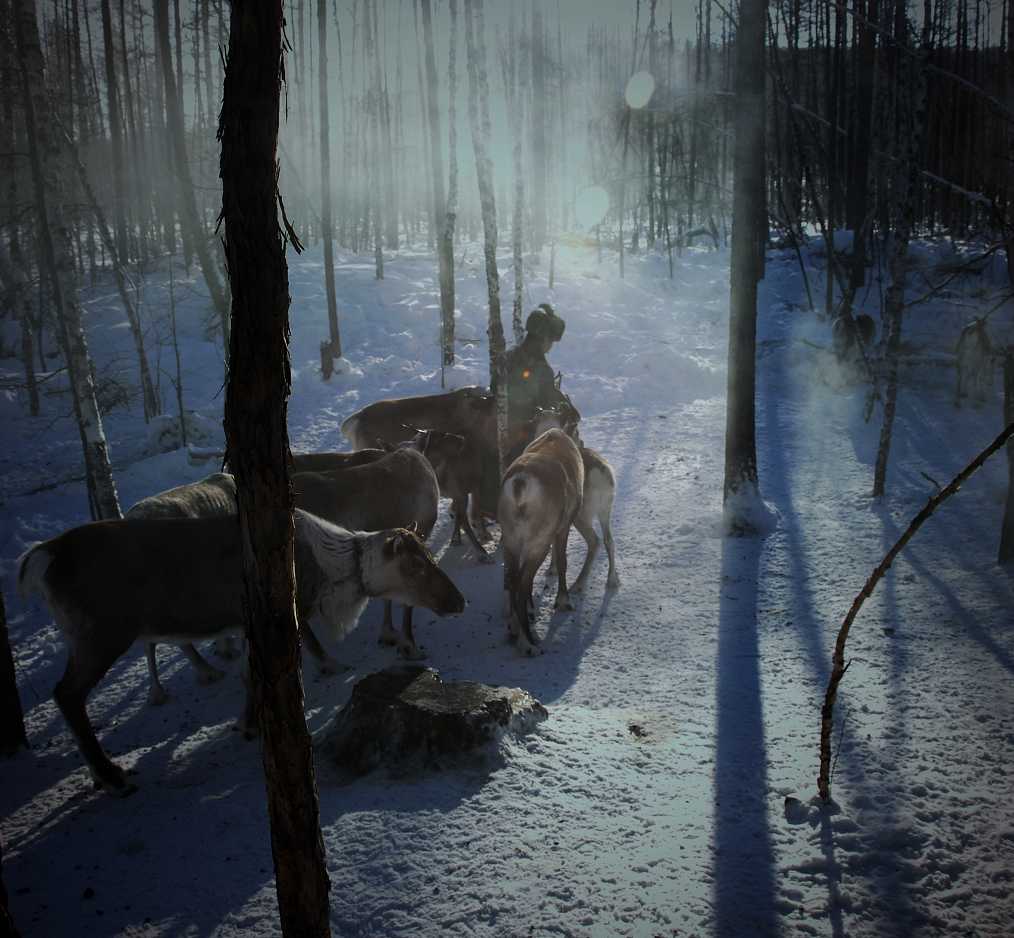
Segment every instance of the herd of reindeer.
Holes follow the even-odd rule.
[[[580,443],[578,411],[565,394],[512,432],[507,452],[521,451],[503,474],[495,503],[483,491],[491,464],[498,477],[496,401],[486,388],[468,387],[442,394],[376,401],[347,418],[340,429],[353,448],[348,452],[292,454],[296,607],[303,643],[325,673],[337,668],[309,623],[314,619],[328,626],[336,640],[355,625],[371,597],[385,600],[380,640],[409,660],[425,657],[412,632],[412,608],[420,605],[440,615],[463,613],[466,600],[425,544],[436,523],[440,497],[451,500],[453,545],[466,533],[479,562],[493,562],[476,531],[491,516],[500,525],[505,571],[505,613],[508,637],[523,654],[536,655],[540,643],[532,627],[534,577],[550,551],[558,582],[555,609],[573,610],[569,594],[584,588],[601,541],[592,524],[597,518],[608,557],[607,589],[619,587],[610,522],[615,489],[614,472],[601,455]],[[195,649],[193,641],[222,637],[221,653],[236,655],[230,636],[243,630],[244,576],[235,480],[223,472],[143,499],[120,520],[84,524],[30,548],[19,561],[18,586],[23,596],[40,591],[69,647],[67,667],[53,694],[97,785],[120,797],[136,789],[99,744],[86,712],[86,698],[111,667],[139,639],[146,642],[152,704],[167,699],[156,670],[155,642],[178,643],[203,684],[224,676]],[[571,525],[588,544],[580,574],[568,590],[566,548]],[[258,731],[248,680],[246,702],[240,725],[249,737]],[[393,625],[392,602],[404,605],[400,632]]]
[[[614,472],[600,454],[582,445],[578,431],[579,413],[566,394],[511,432],[506,452],[521,452],[504,473],[494,501],[483,481],[498,476],[496,401],[487,389],[469,386],[449,393],[378,401],[349,416],[340,427],[352,451],[292,455],[296,605],[303,643],[326,674],[338,668],[309,623],[320,619],[337,640],[356,624],[371,597],[385,600],[380,640],[409,660],[425,657],[413,636],[412,609],[419,605],[442,615],[464,612],[465,599],[425,545],[436,523],[440,497],[451,500],[453,545],[466,533],[479,562],[493,562],[475,530],[490,516],[500,524],[505,572],[504,612],[509,638],[523,654],[536,655],[540,643],[532,627],[534,577],[550,551],[558,582],[555,609],[573,610],[569,594],[584,588],[601,541],[593,526],[597,518],[608,557],[607,589],[619,587],[610,522],[615,490]],[[41,591],[69,647],[68,664],[53,693],[98,786],[120,796],[136,789],[100,746],[86,712],[86,698],[111,667],[138,639],[146,641],[151,703],[167,699],[156,670],[155,642],[178,643],[203,684],[224,676],[196,650],[192,642],[242,632],[244,578],[235,480],[224,471],[141,500],[122,519],[81,525],[27,550],[18,564],[18,586],[24,596]],[[992,381],[993,350],[983,318],[964,327],[956,349],[958,376],[955,405],[967,394],[981,404]],[[833,350],[840,362],[863,362],[876,330],[871,316],[839,316],[832,325]],[[584,537],[588,551],[577,579],[568,589],[566,548],[571,525]],[[240,725],[249,736],[258,731],[248,683],[247,698]],[[404,604],[400,632],[393,627],[392,602]],[[226,638],[221,654],[237,654]]]

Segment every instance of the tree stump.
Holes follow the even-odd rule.
[[[315,749],[343,770],[358,777],[382,765],[400,772],[414,765],[440,767],[441,757],[455,756],[478,749],[510,732],[522,735],[549,716],[545,707],[523,689],[491,686],[473,682],[444,683],[435,670],[417,665],[401,665],[368,675],[355,685],[350,700],[314,738]]]

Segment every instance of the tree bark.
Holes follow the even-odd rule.
[[[334,267],[332,204],[330,160],[330,140],[328,94],[328,62],[326,33],[327,25],[327,0],[318,0],[317,6],[319,49],[320,140],[322,201],[321,219],[324,248],[324,268],[330,338],[330,352],[332,359],[341,357],[342,352],[337,310]]]
[[[484,29],[483,0],[465,0],[465,28],[469,82],[469,111],[484,234],[484,251],[489,311],[488,331],[491,380],[496,389],[499,464],[502,475],[507,451],[507,393],[504,369],[505,341],[501,317],[500,286],[496,255],[497,247],[497,224],[492,165],[488,152],[491,125],[488,102],[488,86]]]
[[[107,107],[111,140],[111,162],[112,176],[111,185],[117,253],[122,263],[127,263],[128,251],[125,204],[124,148],[117,79],[116,75],[110,0],[101,0],[101,12],[105,62]]]
[[[1007,564],[1014,556],[1014,442],[1008,441],[1007,446],[1008,474],[1008,487],[1001,529],[1001,536],[998,554],[998,564]],[[1014,347],[1008,347],[1005,354],[1003,372],[1004,394],[1004,421],[1007,426],[1014,424]]]
[[[14,662],[10,646],[3,595],[0,591],[0,755],[9,755],[21,748],[28,748],[28,741],[24,723],[23,712],[17,688]]]
[[[430,154],[433,199],[432,224],[437,237],[437,245],[441,307],[441,334],[442,368],[454,365],[454,288],[453,221],[449,227],[447,221],[449,206],[445,196],[443,176],[444,171],[439,108],[439,85],[435,63],[431,5],[431,0],[420,0],[425,48],[425,69],[428,92],[427,101]]]
[[[736,94],[734,196],[731,256],[731,279],[724,493],[724,502],[741,494],[756,494],[758,490],[755,417],[755,373],[757,284],[763,275],[763,254],[759,252],[757,219],[764,200],[764,190],[765,38],[767,0],[742,0],[736,47]],[[746,530],[746,519],[730,518],[733,530]]]
[[[904,155],[899,152],[893,185],[894,217],[893,241],[889,266],[890,284],[885,293],[883,317],[887,328],[886,356],[887,368],[884,414],[875,466],[873,497],[883,496],[886,488],[886,476],[897,404],[899,361],[904,300],[907,282],[906,263],[909,242],[914,222],[919,182],[919,161],[926,128],[926,86],[924,65],[929,46],[930,22],[925,22],[923,29],[923,40],[919,56],[907,56],[908,73],[905,83],[907,94],[898,110],[898,121],[904,115],[905,124],[898,124],[899,151],[904,146]],[[895,41],[905,43],[905,30],[900,29]],[[903,16],[904,0],[897,0]]]
[[[546,239],[547,228],[546,209],[547,156],[546,111],[547,94],[546,89],[546,42],[541,0],[532,0],[531,52],[532,60],[532,173],[533,177],[532,194],[533,203],[532,246],[536,251],[541,251]]]
[[[167,130],[173,152],[173,163],[178,176],[177,183],[180,217],[200,264],[214,306],[218,313],[222,331],[224,349],[230,349],[229,301],[209,246],[209,240],[198,214],[195,193],[190,172],[185,143],[186,139],[173,70],[169,37],[168,0],[155,0],[156,35],[160,51],[160,61],[166,93]]]
[[[226,252],[232,285],[234,324],[224,419],[229,460],[237,481],[239,517],[244,547],[245,595],[251,678],[258,720],[263,736],[263,756],[282,934],[289,936],[330,936],[327,876],[310,739],[305,723],[300,665],[300,642],[294,604],[293,498],[289,481],[290,454],[285,420],[290,383],[287,267],[284,242],[277,222],[277,145],[282,64],[283,0],[233,0],[220,132]]]
[[[95,519],[121,517],[92,376],[92,369],[79,309],[70,231],[65,219],[63,182],[68,176],[64,150],[50,111],[34,0],[14,0],[14,26],[24,93],[26,125],[35,198],[39,219],[39,240],[56,310],[57,330],[67,367],[82,445],[91,512]]]
[[[525,194],[523,161],[522,100],[520,89],[516,34],[512,7],[507,46],[505,52],[504,78],[507,91],[507,106],[513,143],[514,195],[512,226],[512,240],[514,275],[514,289],[512,315],[512,327],[515,344],[523,341],[523,292],[524,288],[523,233],[524,201]],[[550,290],[552,286],[553,270],[550,266]],[[545,219],[543,208],[543,224]]]

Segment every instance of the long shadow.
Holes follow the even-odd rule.
[[[757,627],[757,585],[761,543],[756,539],[725,539],[722,550],[722,582],[719,607],[718,657],[716,662],[717,734],[714,776],[714,896],[716,912],[715,934],[721,938],[740,938],[748,934],[759,938],[780,933],[775,906],[774,855],[767,818],[767,764]]]
[[[760,438],[775,440],[763,453],[762,470],[783,481],[783,496],[777,503],[781,516],[780,533],[785,539],[785,551],[791,570],[793,622],[805,651],[803,657],[820,690],[826,685],[829,676],[830,652],[825,646],[820,625],[827,612],[818,610],[811,584],[812,572],[807,560],[807,551],[803,528],[805,521],[796,506],[793,494],[794,456],[801,438],[803,445],[813,445],[813,440],[798,435],[798,417],[782,414],[780,407],[782,389],[772,386],[776,381],[769,370],[762,371],[761,416],[768,430]],[[828,894],[828,911],[833,935],[839,938],[845,934],[843,912],[839,898],[841,867],[836,856],[833,826],[827,810],[820,813],[819,841],[824,855]],[[894,871],[888,871],[881,880],[871,883],[872,889],[884,897],[891,934],[905,935],[911,919],[912,908]],[[842,752],[853,751],[857,758],[843,760],[839,766],[858,795],[864,792],[866,783],[862,767],[875,759],[872,747],[846,724],[841,737]],[[892,826],[897,816],[895,797],[888,791],[878,791],[876,795],[882,823]],[[891,667],[891,683],[896,690],[905,666],[903,652],[895,646]],[[852,433],[853,446],[860,463],[867,445],[860,430]],[[885,586],[887,606],[895,605],[893,577]],[[848,703],[846,695],[839,693],[838,714],[845,713]],[[790,396],[805,401],[805,390],[798,389]]]

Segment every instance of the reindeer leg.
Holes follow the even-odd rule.
[[[402,636],[398,642],[397,650],[399,657],[409,660],[421,660],[427,657],[426,651],[416,644],[413,634],[412,617],[414,608],[406,605],[403,610],[402,629]]]
[[[303,644],[316,660],[318,665],[318,669],[321,674],[331,675],[343,670],[347,670],[347,666],[341,664],[328,653],[305,618],[300,617],[300,628]]]
[[[146,650],[146,658],[149,677],[149,689],[147,701],[150,706],[161,706],[168,700],[168,695],[159,679],[155,652],[156,643],[147,643]]]
[[[574,526],[585,540],[587,545],[586,557],[578,577],[571,588],[571,592],[579,592],[583,590],[592,565],[599,547],[599,539],[592,524],[586,521],[579,515],[574,522]]]
[[[452,499],[451,512],[454,524],[450,544],[456,546],[462,544],[461,535],[461,528],[469,524],[465,515],[467,510],[464,505],[464,500],[460,498]]]
[[[556,610],[569,611],[574,609],[573,603],[571,602],[566,580],[567,566],[567,559],[566,550],[570,526],[568,523],[563,532],[554,540],[553,552],[558,574],[558,591],[554,607]]]
[[[461,543],[459,527],[463,528],[469,540],[477,552],[478,559],[482,563],[494,563],[493,559],[480,542],[471,524],[463,499],[459,508],[451,508],[455,516],[455,532],[458,536],[457,542],[452,538],[453,543]]]
[[[517,640],[519,651],[529,656],[535,656],[541,653],[539,646],[539,639],[533,630],[528,607],[528,599],[531,595],[533,583],[538,567],[541,563],[541,558],[537,564],[530,561],[524,562],[519,580],[518,587],[513,596],[514,610],[520,625],[519,633]]]
[[[198,673],[198,683],[204,685],[219,681],[225,676],[225,672],[213,666],[199,653],[194,645],[190,643],[186,643],[179,646],[182,653]],[[229,635],[228,640],[234,642],[233,638]],[[218,639],[217,641],[225,641],[225,639]]]
[[[400,637],[393,627],[392,610],[393,603],[389,600],[384,600],[384,608],[383,619],[378,643],[384,645],[395,646],[399,645]]]
[[[65,673],[54,689],[54,698],[76,740],[97,787],[101,787],[111,794],[123,797],[135,792],[137,787],[127,781],[126,773],[108,758],[97,739],[86,711],[86,701],[89,694],[116,660],[130,647],[130,637],[96,632],[90,636],[93,641],[86,650],[72,644]]]
[[[607,553],[609,566],[607,580],[607,589],[618,589],[620,585],[620,579],[616,571],[615,563],[614,542],[611,530],[609,516],[600,517],[600,522],[603,532],[603,539]]]

